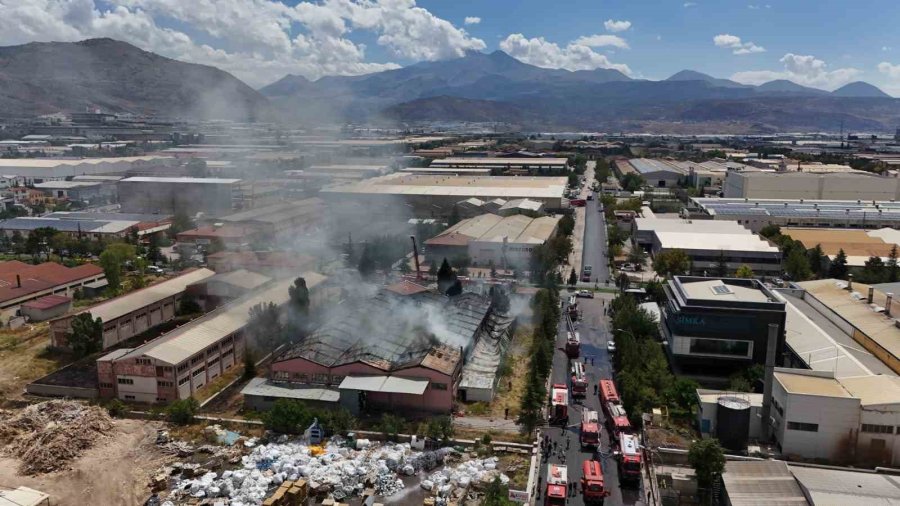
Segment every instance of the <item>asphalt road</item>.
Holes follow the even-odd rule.
[[[548,460],[541,461],[541,485],[536,504],[543,504],[546,487],[546,469],[548,463],[566,463],[570,482],[580,482],[582,461],[593,458],[594,453],[590,450],[581,451],[579,442],[580,422],[582,409],[596,410],[604,421],[598,395],[593,392],[600,379],[612,377],[612,367],[606,345],[609,335],[608,320],[604,315],[604,308],[611,296],[599,293],[597,299],[578,299],[579,307],[582,314],[578,326],[582,344],[580,360],[586,364],[585,368],[590,382],[587,397],[576,401],[570,397],[569,425],[564,431],[560,426],[545,427],[544,432],[557,444],[557,448],[565,449],[567,438],[570,444],[568,450],[564,451],[565,459],[557,452],[552,452]],[[604,503],[608,505],[628,505],[641,504],[642,492],[633,485],[628,488],[620,488],[615,458],[610,447],[609,434],[604,425],[601,431],[600,459],[603,469],[606,488],[611,494]],[[564,351],[565,337],[565,321],[560,323],[551,376],[551,382],[569,384],[569,361]],[[580,506],[584,504],[579,487],[575,497],[568,497],[567,505]]]
[[[582,266],[588,265],[592,266],[592,279],[590,285],[598,284],[603,287],[609,278],[608,262],[606,257],[607,249],[606,225],[604,213],[598,212],[600,202],[596,199],[587,201],[585,211],[585,228],[583,240],[582,261]],[[585,282],[580,285],[587,285]],[[614,283],[610,279],[610,284]],[[581,278],[579,273],[579,281]]]

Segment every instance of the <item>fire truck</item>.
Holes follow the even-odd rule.
[[[621,434],[627,434],[632,432],[630,422],[628,419],[625,409],[619,404],[608,403],[605,405],[606,409],[606,420],[611,437],[617,437]]]
[[[623,434],[619,434],[618,474],[621,482],[629,482],[640,481],[641,474],[642,455],[637,435],[631,434]]]
[[[551,399],[550,424],[558,424],[564,426],[568,424],[568,389],[566,385],[562,384],[553,384],[551,388]]]
[[[565,506],[568,493],[568,485],[567,466],[558,464],[548,464],[547,477],[547,487],[545,497],[545,506]]]
[[[582,474],[581,485],[584,504],[599,505],[603,503],[606,496],[611,494],[605,489],[604,480],[601,463],[595,460],[585,460],[582,465]]]
[[[583,411],[582,416],[582,420],[580,428],[580,443],[582,448],[594,447],[595,448],[600,446],[600,430],[599,413],[596,411]]]
[[[578,332],[571,329],[567,331],[567,339],[565,349],[566,354],[569,359],[575,359],[579,358],[580,354],[580,336]]]
[[[583,362],[573,361],[571,368],[571,379],[572,397],[585,397],[587,394],[588,382]]]
[[[611,379],[603,379],[599,381],[599,392],[601,403],[604,407],[607,403],[611,402],[615,404],[620,404],[621,402],[614,383]]]

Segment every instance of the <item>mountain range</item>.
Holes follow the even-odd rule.
[[[0,48],[0,113],[9,116],[25,116],[60,111],[82,111],[88,108],[195,119],[278,120],[303,124],[342,123],[400,123],[457,121],[514,123],[528,129],[561,128],[608,131],[637,131],[683,133],[758,133],[776,131],[832,131],[841,128],[860,131],[893,131],[900,123],[900,102],[866,82],[854,82],[830,92],[779,79],[756,87],[686,69],[660,81],[633,79],[614,69],[572,71],[542,68],[524,63],[499,50],[492,53],[471,52],[457,59],[413,64],[404,68],[357,76],[327,76],[314,81],[291,74],[256,91],[226,72],[213,67],[172,60],[113,39],[92,39],[73,43],[35,43]]]

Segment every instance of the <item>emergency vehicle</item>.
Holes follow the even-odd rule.
[[[624,434],[631,433],[631,425],[624,408],[620,404],[606,403],[605,408],[606,420],[611,437],[615,438],[620,434]]]
[[[598,505],[603,504],[605,497],[611,494],[605,488],[604,480],[601,463],[595,460],[585,460],[582,465],[582,473],[581,486],[584,504]]]
[[[568,389],[566,385],[562,384],[553,384],[551,388],[551,396],[550,424],[559,424],[564,426],[568,424]]]
[[[582,448],[594,447],[595,448],[600,446],[600,430],[599,413],[596,411],[583,411],[582,416],[582,421],[580,427],[580,443]]]
[[[578,332],[573,330],[570,326],[570,328],[567,332],[567,339],[565,349],[566,354],[569,359],[575,359],[579,358],[580,354],[580,336]]]
[[[568,485],[567,466],[558,464],[548,464],[547,477],[547,481],[545,497],[545,506],[565,506],[568,493]]]
[[[621,402],[614,383],[611,379],[603,379],[599,381],[599,393],[601,402],[604,406],[605,404],[611,402],[615,404],[620,404]]]
[[[641,474],[642,455],[637,435],[631,434],[626,434],[619,434],[618,470],[620,482],[629,482],[640,481]]]
[[[585,397],[587,394],[588,382],[583,362],[573,361],[571,368],[571,375],[572,397]]]

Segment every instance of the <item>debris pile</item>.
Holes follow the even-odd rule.
[[[427,472],[444,464],[444,459],[454,450],[447,448],[424,452],[412,450],[409,444],[364,444],[360,450],[343,445],[339,438],[332,439],[324,446],[311,446],[282,437],[275,443],[255,446],[249,454],[241,457],[241,468],[218,473],[209,472],[200,476],[189,477],[184,475],[176,481],[169,499],[176,502],[183,499],[229,498],[232,506],[260,505],[273,489],[287,481],[306,480],[311,495],[329,495],[338,501],[360,495],[370,486],[378,496],[389,497],[402,491],[405,486],[399,475],[411,476],[423,471]]]
[[[18,412],[10,412],[0,411],[0,443],[5,445],[4,452],[21,460],[20,472],[29,475],[50,472],[65,468],[68,462],[80,456],[82,452],[94,446],[98,439],[111,433],[114,427],[113,421],[104,408],[63,400],[54,400],[32,405]]]
[[[482,490],[499,475],[502,484],[508,484],[509,478],[497,469],[498,457],[489,457],[491,458],[469,460],[462,462],[455,466],[447,466],[434,472],[426,479],[422,481],[421,487],[435,496],[434,504],[439,506],[447,504],[452,499],[457,502],[464,496],[470,487]]]

